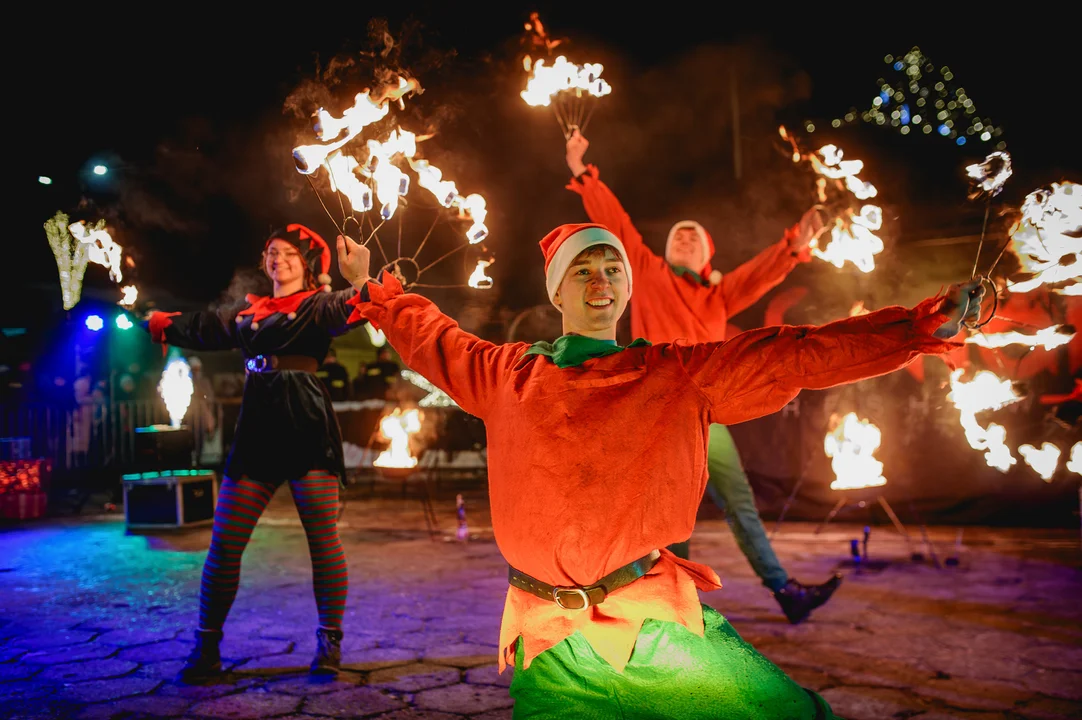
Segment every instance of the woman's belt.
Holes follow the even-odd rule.
[[[309,356],[293,355],[258,355],[245,360],[245,368],[247,373],[257,373],[272,372],[282,370],[293,370],[314,373],[318,370],[319,364],[317,360]]]
[[[546,600],[554,602],[564,610],[580,610],[602,603],[607,595],[619,588],[627,585],[645,575],[656,563],[660,556],[660,550],[654,550],[649,554],[617,569],[590,586],[551,586],[509,566],[509,584]]]

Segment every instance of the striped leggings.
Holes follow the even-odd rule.
[[[222,484],[214,516],[212,539],[203,570],[200,599],[200,629],[221,631],[237,593],[242,556],[257,522],[273,496],[272,488],[244,477],[238,480],[226,477]],[[289,483],[307,538],[312,563],[314,591],[321,627],[340,631],[348,590],[347,564],[337,527],[339,484],[338,477],[320,469]]]

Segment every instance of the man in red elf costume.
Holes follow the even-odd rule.
[[[964,319],[980,313],[980,284],[952,287],[948,296],[928,299],[912,309],[893,307],[822,326],[772,327],[741,333],[727,342],[653,345],[639,338],[624,348],[616,344],[616,326],[639,279],[621,240],[599,224],[559,226],[542,240],[548,297],[562,313],[564,334],[553,343],[492,344],[465,332],[428,299],[405,291],[396,279],[385,272],[381,284],[369,279],[369,251],[348,238],[337,239],[342,275],[360,290],[350,320],[366,319],[381,329],[404,362],[446,392],[463,410],[485,421],[488,442],[491,516],[495,538],[511,569],[500,636],[499,669],[513,663],[514,717],[733,718],[834,718],[823,698],[800,687],[741,638],[720,614],[699,602],[698,591],[720,588],[720,578],[708,567],[677,557],[665,547],[690,536],[705,486],[709,424],[741,422],[779,410],[804,388],[824,388],[893,371],[922,354],[949,351]]]
[[[581,195],[589,220],[606,226],[621,239],[627,249],[627,259],[638,281],[638,291],[631,307],[631,334],[654,343],[723,341],[730,334],[729,318],[756,303],[762,296],[782,282],[798,263],[810,260],[809,242],[822,223],[814,209],[807,212],[800,222],[787,230],[782,238],[749,261],[724,275],[709,265],[715,248],[711,237],[699,223],[688,220],[676,223],[668,234],[664,259],[651,252],[613,192],[600,180],[597,166],[582,164],[588,142],[576,128],[566,145],[566,160],[574,178],[567,188]],[[707,492],[725,515],[738,546],[766,587],[770,589],[789,621],[797,624],[829,599],[842,580],[839,574],[820,585],[806,585],[790,577],[774,552],[756,508],[754,496],[732,436],[723,424],[712,424],[709,437]],[[686,541],[669,548],[686,559],[688,546]]]

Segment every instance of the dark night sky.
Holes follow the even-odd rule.
[[[778,122],[829,117],[868,107],[888,53],[901,55],[917,44],[936,64],[948,64],[983,114],[1002,126],[1017,171],[999,201],[1015,204],[1040,183],[1081,178],[1077,134],[1068,134],[1071,67],[1077,68],[1066,23],[1012,36],[1014,17],[981,21],[909,12],[910,21],[831,18],[828,4],[806,17],[776,13],[747,23],[709,21],[693,11],[636,15],[598,3],[495,4],[482,10],[459,2],[411,5],[429,51],[457,51],[440,68],[420,77],[426,93],[407,102],[411,130],[426,124],[439,132],[423,149],[464,192],[480,191],[488,200],[496,288],[487,298],[515,308],[545,302],[537,240],[557,223],[585,221],[579,199],[566,191],[562,136],[548,111],[527,107],[517,95],[525,78],[516,54],[523,21],[536,8],[554,35],[569,37],[571,58],[602,61],[614,89],[590,124],[590,153],[655,248],[671,222],[688,215],[701,218],[719,240],[719,265],[740,262],[775,237],[811,202],[802,179],[775,149]],[[268,229],[300,220],[333,240],[335,230],[292,163],[292,146],[313,137],[305,123],[283,112],[283,101],[302,79],[314,76],[314,57],[363,48],[368,17],[354,4],[318,13],[314,4],[230,21],[211,11],[138,27],[139,17],[109,18],[98,12],[69,21],[79,50],[24,54],[11,96],[23,109],[18,141],[15,215],[29,251],[16,280],[53,289],[59,307],[56,267],[40,224],[60,208],[74,214],[81,193],[120,217],[113,235],[139,262],[137,280],[191,303],[211,303],[225,291],[238,267],[253,267]],[[969,233],[982,208],[967,200],[961,167],[983,157],[936,137],[903,137],[859,123],[829,138],[867,162],[867,174],[902,212],[887,239],[899,242],[939,230],[917,221],[957,211],[959,234]],[[745,181],[733,182],[727,76],[731,68],[740,77]],[[103,180],[87,174],[98,160],[116,170]],[[107,286],[102,268],[89,267],[87,285]],[[375,13],[399,28],[405,13]],[[357,88],[333,90],[346,105]],[[812,271],[827,279],[834,269],[821,263]],[[450,231],[432,249],[454,247]],[[55,179],[50,187],[36,183],[39,173]]]

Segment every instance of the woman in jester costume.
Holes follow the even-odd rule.
[[[331,339],[365,322],[349,318],[352,308],[346,301],[357,293],[355,289],[330,292],[330,249],[320,236],[303,225],[293,224],[272,233],[264,245],[262,268],[274,285],[271,296],[248,295],[240,305],[217,312],[154,312],[146,324],[154,341],[196,350],[241,349],[245,358],[246,378],[241,408],[215,512],[212,539],[203,570],[196,646],[180,673],[181,682],[198,682],[221,672],[220,644],[225,621],[236,596],[242,555],[253,529],[280,484],[288,482],[309,542],[318,615],[317,651],[310,670],[315,674],[337,674],[341,658],[342,622],[348,587],[346,559],[337,528],[339,493],[345,472],[341,434],[327,390],[315,373],[330,347]]]
[[[720,579],[710,568],[675,556],[667,547],[690,536],[707,480],[707,450],[710,424],[743,422],[779,410],[804,388],[825,388],[895,371],[923,353],[941,353],[955,347],[961,321],[978,313],[982,291],[978,284],[957,286],[910,309],[896,306],[821,326],[769,327],[743,333],[729,340],[694,344],[652,344],[639,338],[624,348],[616,344],[616,326],[638,281],[621,240],[601,225],[559,226],[541,241],[549,299],[562,313],[564,334],[553,343],[492,344],[467,333],[426,298],[406,292],[392,275],[369,280],[369,250],[347,238],[338,238],[339,267],[359,291],[351,321],[368,320],[380,328],[405,363],[487,424],[491,513],[495,540],[511,568],[500,636],[499,666],[513,665],[514,718],[834,718],[823,698],[803,689],[745,642],[719,613],[699,602],[698,591],[720,589]]]

